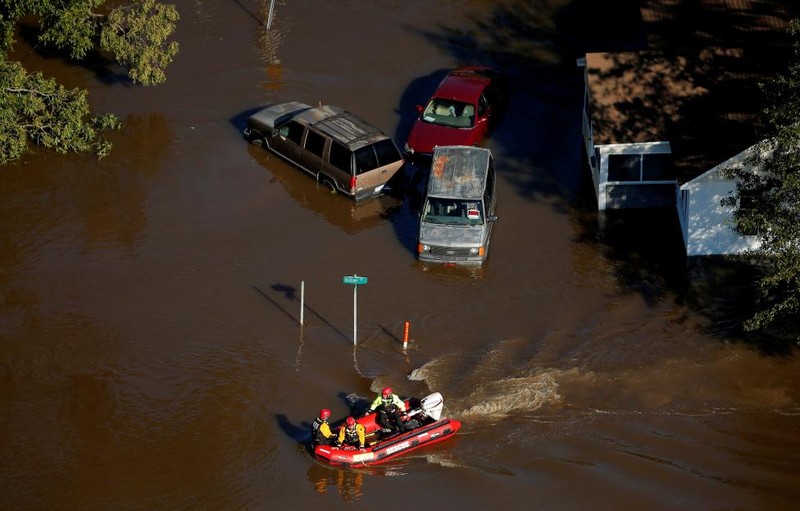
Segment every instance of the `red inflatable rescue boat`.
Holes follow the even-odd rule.
[[[422,399],[411,398],[405,400],[406,406],[405,423],[407,428],[413,428],[404,432],[388,434],[381,433],[381,426],[376,421],[377,413],[373,412],[356,420],[365,427],[367,444],[365,449],[349,446],[341,446],[313,445],[313,451],[316,458],[331,465],[353,467],[378,465],[414,450],[442,441],[454,435],[461,427],[461,421],[441,417],[443,406],[443,399],[440,393],[434,393]],[[334,434],[338,433],[338,428],[333,428]]]

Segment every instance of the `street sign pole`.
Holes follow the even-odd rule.
[[[301,281],[300,303],[300,326],[304,326],[304,281]]]
[[[356,345],[357,335],[357,293],[358,285],[354,285],[353,288],[354,293],[353,298],[353,344]]]
[[[353,302],[353,344],[356,345],[357,339],[357,290],[358,286],[367,284],[369,278],[355,274],[351,276],[344,276],[342,282],[348,285],[353,285],[354,289]]]

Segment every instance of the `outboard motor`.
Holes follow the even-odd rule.
[[[420,408],[424,414],[438,421],[440,418],[443,408],[443,396],[437,392],[424,397],[420,402]]]

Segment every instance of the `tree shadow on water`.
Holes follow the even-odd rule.
[[[395,133],[394,140],[397,146],[402,149],[407,139],[409,133],[418,115],[417,108],[418,105],[424,105],[436,89],[438,85],[450,69],[439,69],[427,75],[417,78],[410,83],[401,95],[397,106],[395,110],[399,118]]]
[[[676,304],[686,307],[705,319],[700,329],[703,333],[724,343],[741,343],[767,356],[790,356],[797,353],[796,339],[785,339],[770,334],[744,331],[743,322],[754,313],[755,286],[760,270],[740,257],[722,256],[687,257],[684,250],[677,216],[668,208],[648,210],[612,210],[601,213],[597,222],[585,224],[593,227],[583,232],[578,241],[598,246],[612,266],[614,277],[626,292],[639,294],[648,306],[654,307],[664,300],[674,300]]]
[[[600,213],[592,229],[585,231],[582,240],[591,243],[596,243],[612,266],[615,277],[626,291],[639,294],[650,307],[654,306],[669,295],[679,296],[683,294],[687,285],[686,260],[677,218],[672,210],[668,208],[656,209],[610,210]]]
[[[687,262],[688,286],[683,297],[687,305],[709,318],[709,325],[704,331],[725,341],[733,340],[751,347],[766,356],[789,357],[800,353],[796,334],[788,336],[766,331],[751,332],[744,329],[743,320],[752,316],[755,312],[756,294],[755,284],[761,276],[759,267],[743,257],[731,256],[706,256],[689,258]]]

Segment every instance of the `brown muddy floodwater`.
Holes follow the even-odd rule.
[[[738,340],[731,325],[738,306],[726,289],[687,270],[678,236],[670,230],[599,230],[580,156],[581,72],[560,49],[552,2],[530,2],[508,14],[492,1],[278,1],[271,33],[264,34],[265,13],[255,1],[177,1],[181,50],[162,87],[143,89],[18,48],[27,66],[89,90],[94,109],[114,112],[127,123],[112,155],[104,160],[37,152],[0,171],[0,510],[254,510],[327,508],[396,509],[451,507],[455,509],[796,510],[800,505],[800,363],[795,353],[773,354]],[[401,147],[415,104],[423,101],[446,69],[469,61],[497,65],[512,77],[510,109],[487,144],[497,159],[499,212],[490,259],[480,272],[421,268],[415,261],[415,189],[357,207],[344,198],[330,195],[309,177],[242,139],[243,119],[254,109],[274,101],[327,102],[349,108],[394,136]],[[367,398],[386,383],[407,396],[439,391],[445,396],[445,413],[465,423],[457,437],[381,468],[365,471],[331,469],[314,462],[302,447],[311,421],[322,406],[343,417],[353,397]],[[357,346],[353,344],[353,290],[341,278],[356,273],[370,278],[358,293]],[[520,42],[514,55],[504,53],[503,34]],[[299,328],[301,284],[305,290],[305,328]],[[411,323],[409,349],[402,350],[403,322]]]

